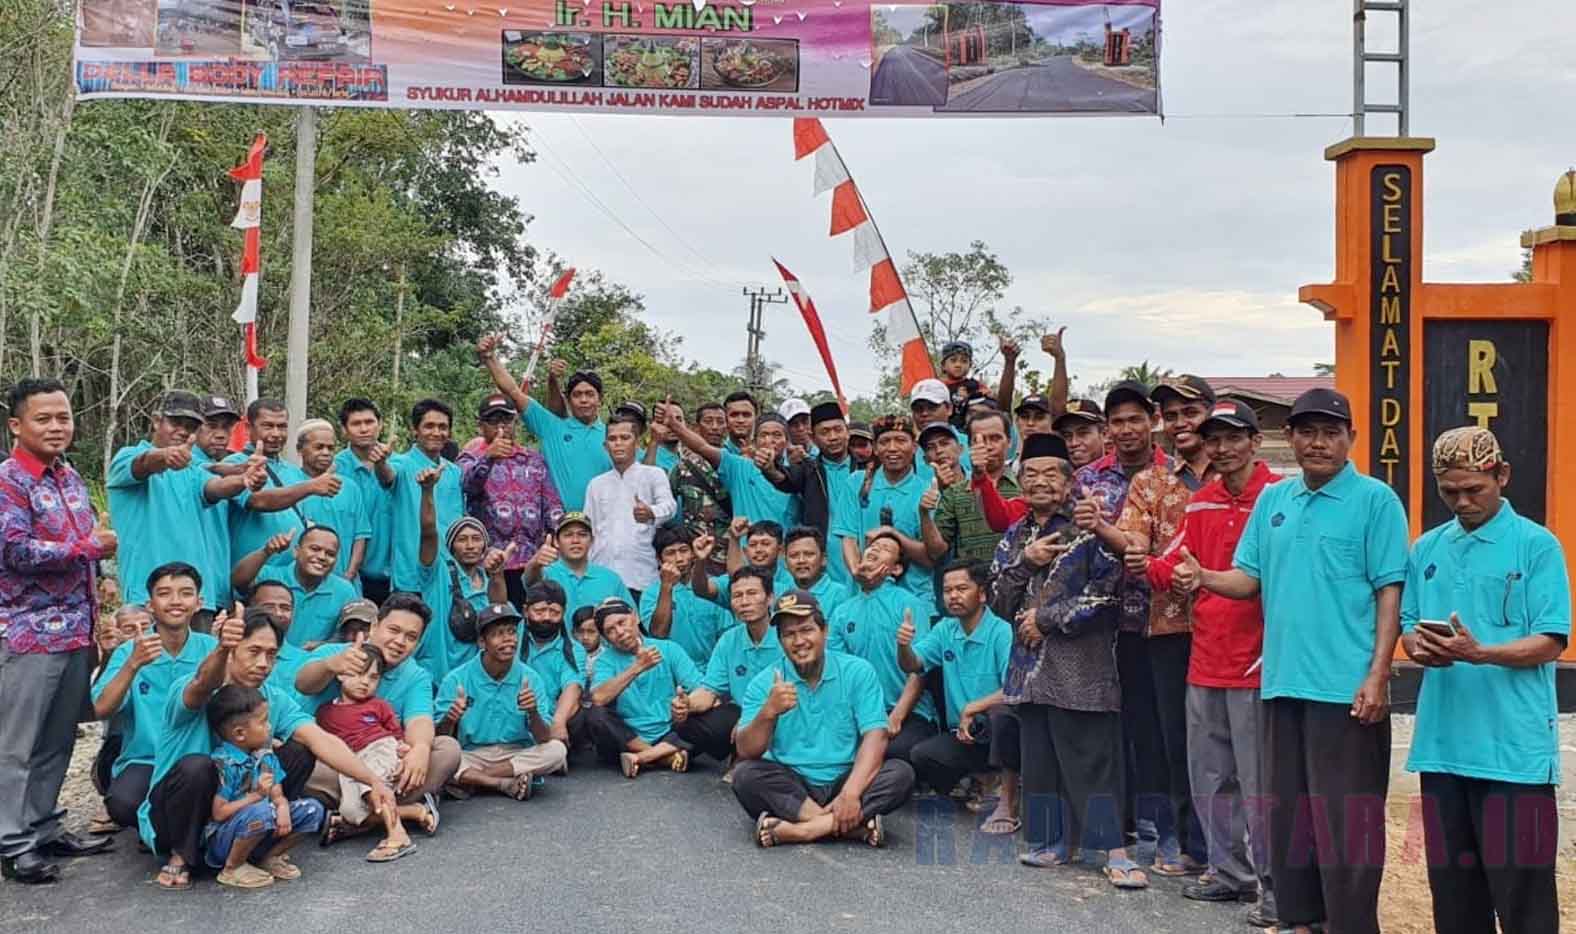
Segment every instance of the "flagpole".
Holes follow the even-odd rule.
[[[315,108],[307,106],[299,108],[296,124],[296,168],[289,318],[286,396],[289,423],[293,427],[299,425],[306,419],[310,322],[310,300],[317,133]],[[286,456],[293,462],[298,462],[299,456],[293,445],[286,445]]]

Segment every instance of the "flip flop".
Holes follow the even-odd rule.
[[[1208,868],[1184,854],[1184,856],[1164,858],[1157,857],[1149,870],[1155,873],[1165,877],[1178,877],[1196,874],[1204,872]]]
[[[348,836],[346,823],[338,811],[328,811],[320,829],[318,841],[320,847],[327,847]]]
[[[774,847],[778,844],[776,829],[783,821],[766,812],[762,812],[758,817],[755,824],[754,839],[757,846],[764,849]]]
[[[1073,857],[1068,853],[1054,848],[1052,849],[1037,849],[1018,855],[1018,862],[1023,865],[1034,868],[1055,868],[1068,865],[1073,861]]]
[[[1137,864],[1130,861],[1114,865],[1108,863],[1103,869],[1104,874],[1113,887],[1122,890],[1136,890],[1149,888],[1150,884],[1147,877]]]
[[[423,802],[431,822],[429,827],[425,818],[422,822],[422,830],[429,837],[435,836],[441,821],[441,816],[438,805],[437,797],[431,793],[424,793]]]
[[[123,828],[108,817],[94,817],[88,823],[86,832],[91,835],[106,836],[119,833]]]
[[[623,775],[628,779],[634,779],[638,776],[640,769],[640,765],[638,759],[634,753],[625,752],[620,754],[620,768]]]
[[[679,750],[670,757],[670,767],[673,772],[679,773],[683,773],[687,772],[689,764],[689,755],[687,751],[683,750]]]
[[[416,849],[416,843],[408,841],[401,845],[391,847],[381,844],[368,853],[365,861],[377,863],[393,862],[413,853]]]
[[[178,866],[168,863],[160,868],[156,884],[162,891],[184,891],[192,888],[190,868],[184,865]],[[171,879],[170,884],[161,881],[167,877]]]
[[[869,819],[865,825],[866,833],[865,842],[873,848],[883,848],[886,841],[883,819],[879,814]]]
[[[1021,827],[1021,822],[1018,818],[1006,817],[988,819],[981,824],[979,832],[989,835],[1015,835]],[[998,829],[991,829],[993,825],[997,825]]]
[[[221,871],[217,877],[217,882],[222,885],[244,889],[256,889],[273,885],[276,881],[274,875],[248,863],[244,863],[234,869]]]
[[[511,797],[518,801],[525,801],[531,798],[533,790],[532,775],[526,774],[524,775],[516,776],[510,790]]]
[[[268,872],[277,880],[292,881],[300,878],[302,874],[301,869],[290,862],[287,855],[283,855],[266,859],[258,867]]]

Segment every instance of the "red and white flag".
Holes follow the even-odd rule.
[[[248,369],[248,403],[256,398],[256,373],[268,364],[258,353],[256,331],[258,285],[260,266],[260,228],[263,161],[267,145],[266,135],[258,132],[250,148],[247,161],[229,171],[230,177],[242,183],[240,203],[237,214],[230,226],[244,231],[244,239],[241,271],[243,276],[241,297],[231,319],[244,326],[245,352]]]
[[[773,261],[805,322],[829,376],[837,400],[846,415],[848,407],[836,370],[825,331],[812,299],[804,289],[799,279],[774,258]]]
[[[560,307],[576,272],[576,268],[570,267],[563,272],[550,288],[548,293],[549,301],[541,334],[523,376],[524,381],[529,381],[532,377],[540,359],[545,350]]]
[[[814,156],[813,190],[815,195],[832,191],[830,236],[852,233],[853,259],[856,270],[870,269],[870,313],[883,316],[889,340],[899,346],[902,356],[900,390],[905,396],[919,380],[936,377],[928,349],[899,274],[862,197],[820,120],[815,118],[796,118],[793,122],[795,160]]]

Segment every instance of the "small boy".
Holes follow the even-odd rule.
[[[590,673],[594,668],[595,661],[601,647],[601,637],[595,621],[595,606],[582,606],[575,610],[572,617],[572,633],[586,653],[586,679],[589,684]]]
[[[210,698],[206,711],[211,730],[224,741],[212,754],[221,782],[212,803],[211,818],[203,833],[206,863],[221,870],[217,880],[222,885],[251,889],[299,878],[302,871],[286,858],[289,850],[320,828],[325,814],[322,803],[310,798],[287,801],[283,789],[285,771],[273,751],[268,702],[258,689],[226,684]]]
[[[337,674],[341,695],[317,709],[316,718],[321,729],[341,739],[373,773],[392,784],[400,765],[400,759],[411,748],[405,743],[402,726],[388,701],[376,695],[387,664],[379,649],[366,643],[358,646],[368,662],[362,672]],[[373,810],[369,786],[340,774],[340,804],[336,827],[347,828],[342,832],[352,832],[369,824],[374,816],[381,820],[386,836],[366,857],[369,862],[391,862],[410,854],[416,849],[401,821],[402,816],[429,824],[425,805],[408,805],[386,812]]]
[[[951,420],[955,427],[965,428],[969,404],[975,399],[986,399],[995,393],[993,388],[971,377],[972,362],[972,346],[964,341],[955,340],[946,343],[942,349],[941,358],[942,380],[950,390],[953,409]]]

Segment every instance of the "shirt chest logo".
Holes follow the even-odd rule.
[[[145,681],[141,681],[138,686],[139,693],[142,695],[147,695],[151,693],[151,685]]]
[[[1425,580],[1431,580],[1435,575],[1437,571],[1437,565],[1430,563],[1424,570],[1424,576]]]
[[[735,671],[736,675],[741,676],[746,675],[748,670],[746,665],[741,664],[736,666]]]
[[[851,621],[846,624],[846,632],[850,634],[854,633],[856,628],[856,622]]]
[[[1286,517],[1284,513],[1278,512],[1272,516],[1270,520],[1272,527],[1278,528],[1284,524]]]
[[[944,652],[943,659],[947,662],[952,662],[956,660],[955,653],[949,649]]]
[[[563,440],[566,444],[572,442],[573,438],[572,434],[567,433],[563,436]]]

